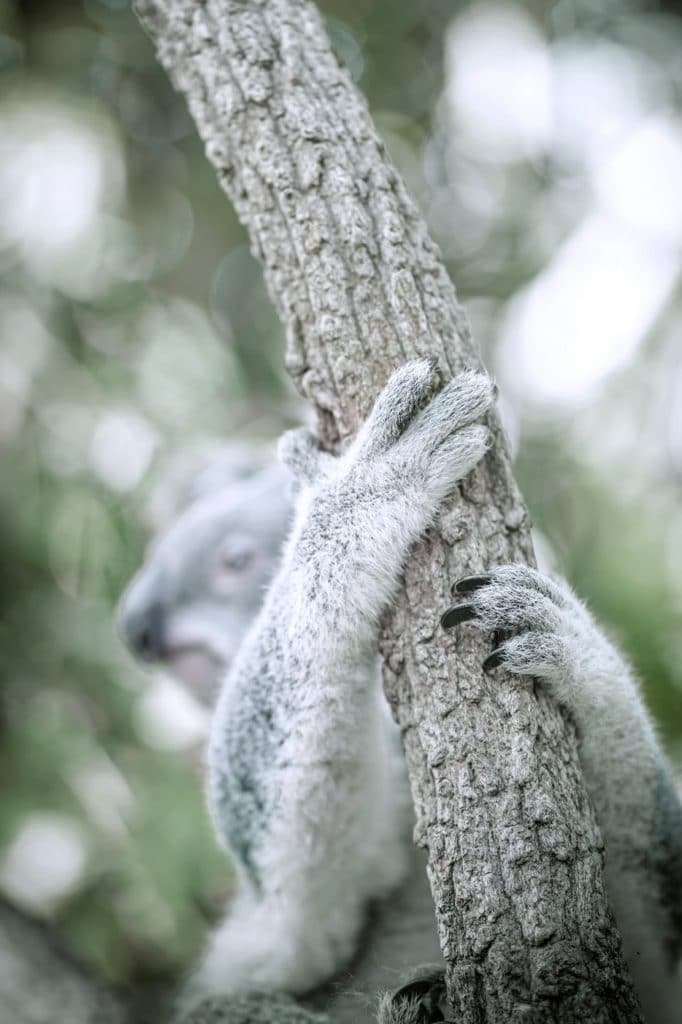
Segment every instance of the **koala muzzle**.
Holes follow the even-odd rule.
[[[139,657],[148,662],[162,660],[165,650],[165,617],[162,605],[158,602],[134,611],[123,608],[120,622],[123,635],[126,642],[132,651]]]

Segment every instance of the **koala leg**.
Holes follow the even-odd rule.
[[[338,460],[320,452],[307,434],[286,435],[281,452],[302,478],[293,530],[261,611],[224,682],[213,718],[207,758],[208,801],[218,832],[232,852],[240,873],[239,892],[222,926],[215,933],[193,986],[196,992],[220,994],[255,989],[304,993],[333,975],[353,955],[369,903],[397,887],[405,870],[405,783],[390,749],[392,743],[376,677],[377,640],[380,616],[396,590],[407,553],[435,517],[443,499],[483,456],[488,446],[488,429],[477,423],[493,401],[492,383],[479,373],[462,373],[435,395],[438,378],[433,360],[416,360],[395,372],[349,450]]]
[[[624,950],[649,1023],[673,1024],[682,1020],[682,997],[674,974],[682,937],[682,812],[653,728],[628,664],[565,583],[522,565],[508,565],[456,582],[452,592],[465,599],[447,610],[441,622],[446,629],[468,621],[478,628],[506,636],[483,664],[489,672],[499,666],[514,674],[536,677],[569,712],[578,730],[583,774],[600,824],[606,848],[605,873],[609,896],[624,941]]]

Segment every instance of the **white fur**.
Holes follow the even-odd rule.
[[[376,682],[376,649],[379,618],[395,591],[407,552],[432,521],[444,497],[486,452],[487,428],[473,425],[493,400],[491,383],[479,374],[463,374],[433,398],[434,362],[424,359],[403,367],[390,381],[354,444],[339,461],[319,453],[314,481],[315,447],[305,434],[289,435],[281,446],[289,462],[301,468],[303,480],[292,534],[262,609],[222,687],[213,721],[207,759],[209,801],[218,831],[243,867],[239,897],[213,938],[193,986],[202,993],[225,994],[251,988],[305,992],[330,977],[352,957],[369,903],[399,885],[405,870],[405,780],[390,749],[394,743]]]
[[[348,452],[339,461],[320,451],[309,431],[291,431],[282,440],[279,453],[300,478],[297,514],[281,567],[224,683],[214,718],[208,758],[209,797],[218,830],[229,846],[246,841],[250,862],[242,867],[239,894],[215,934],[188,992],[188,1001],[258,988],[303,992],[335,974],[353,955],[368,904],[402,883],[410,812],[404,768],[376,678],[377,621],[394,592],[406,552],[432,520],[442,499],[486,450],[486,428],[471,426],[491,401],[490,383],[478,375],[462,374],[420,412],[435,383],[434,362],[425,359],[399,369]],[[606,882],[648,1024],[680,1024],[682,1000],[665,948],[680,940],[660,886],[665,857],[682,860],[682,825],[653,728],[628,665],[566,585],[521,565],[493,569],[489,583],[463,599],[475,608],[474,626],[513,634],[502,646],[504,668],[537,678],[569,709],[579,732],[581,763],[606,844]],[[290,513],[286,480],[271,467],[253,481],[203,496],[169,531],[127,595],[122,617],[132,640],[151,609],[164,604],[168,660],[186,650],[202,650],[216,661],[231,662],[257,606]],[[220,577],[219,543],[245,535],[260,557],[232,580]],[[388,1024],[406,1024],[421,1019],[420,1000],[407,994],[404,1000],[383,997],[379,1017]]]

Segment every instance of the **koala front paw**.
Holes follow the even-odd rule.
[[[395,590],[408,552],[432,523],[443,500],[484,455],[488,446],[489,428],[475,422],[485,414],[494,399],[494,387],[486,375],[469,372],[458,375],[439,392],[434,393],[439,381],[435,359],[421,359],[405,364],[392,375],[354,442],[340,458],[327,457],[326,469],[304,496],[292,540],[292,567],[309,581],[303,591],[312,598],[325,597],[325,614],[333,619],[337,633],[342,627],[357,640],[358,620],[365,621],[367,635],[374,637],[378,619]],[[305,475],[320,456],[313,438],[300,434],[284,435],[283,456]]]
[[[550,680],[568,675],[579,652],[581,634],[589,624],[589,616],[568,588],[535,570],[523,565],[509,565],[496,568],[487,573],[461,579],[453,585],[453,595],[466,595],[467,600],[448,609],[441,619],[442,626],[447,630],[468,621],[478,628],[507,636],[486,659],[483,666],[487,672],[500,665],[514,674],[533,676]]]
[[[296,482],[300,485],[312,484],[320,477],[329,473],[336,461],[334,457],[321,449],[318,440],[314,434],[306,428],[302,427],[286,431],[279,439],[277,452],[280,462],[289,468]]]
[[[361,466],[363,474],[369,464],[385,469],[406,488],[413,484],[427,507],[437,506],[454,488],[457,482],[469,473],[485,454],[489,446],[489,429],[478,422],[494,402],[495,389],[491,380],[483,374],[470,371],[459,374],[434,395],[439,379],[436,362],[433,358],[410,361],[394,373],[381,393],[369,417],[343,461],[346,472]]]

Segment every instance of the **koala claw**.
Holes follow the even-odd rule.
[[[445,629],[451,629],[459,624],[476,619],[479,615],[477,607],[474,603],[464,603],[450,607],[441,618],[441,626]],[[489,574],[465,577],[455,583],[452,588],[453,594],[460,593],[471,593],[491,583],[493,577]],[[504,659],[504,652],[501,646],[495,648],[484,661],[482,667],[486,673],[501,665]],[[495,630],[495,643],[499,644],[508,637],[504,630]]]
[[[432,965],[425,965],[415,970],[414,977],[392,993],[385,996],[382,1005],[379,1019],[382,1024],[416,1024],[454,1024],[444,1014],[446,1006],[446,990],[443,970]]]
[[[504,652],[502,648],[495,648],[484,661],[482,665],[483,671],[488,673],[503,664],[504,656]]]
[[[464,603],[459,605],[455,605],[449,608],[443,615],[441,619],[441,624],[444,629],[448,629],[452,628],[460,623],[472,620],[478,615],[475,606],[471,603]]]
[[[458,580],[452,585],[451,590],[452,595],[471,593],[485,586],[489,585],[492,581],[492,574],[487,573],[474,575],[463,577]]]

